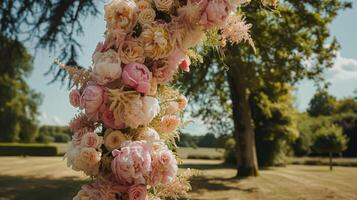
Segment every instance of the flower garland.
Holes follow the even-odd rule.
[[[82,171],[87,175],[93,177],[94,181],[83,186],[74,199],[105,200],[125,199],[136,200],[168,198],[176,199],[186,195],[191,188],[188,179],[194,174],[191,170],[178,174],[176,155],[171,149],[176,146],[175,139],[178,135],[177,130],[182,124],[182,114],[188,102],[186,97],[167,85],[178,71],[190,72],[190,58],[198,58],[194,52],[196,46],[206,39],[211,44],[224,46],[227,42],[236,43],[247,41],[252,44],[249,32],[251,25],[245,23],[244,18],[234,13],[238,6],[250,0],[113,0],[104,7],[106,24],[105,41],[98,43],[92,57],[93,67],[87,70],[69,67],[60,64],[60,68],[65,69],[76,86],[69,94],[70,103],[81,111],[70,123],[70,128],[73,132],[72,142],[65,156],[69,167],[77,171]],[[264,5],[271,1],[263,0]]]

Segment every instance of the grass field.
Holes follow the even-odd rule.
[[[202,171],[201,176],[196,177],[192,181],[193,190],[190,194],[189,199],[198,200],[306,200],[353,200],[357,199],[357,168],[343,167],[336,167],[334,171],[330,172],[326,166],[317,166],[289,165],[285,167],[262,170],[260,177],[237,180],[233,178],[235,174],[235,170],[227,166],[221,164],[220,160],[198,160],[186,159],[180,168],[195,168]],[[28,157],[24,158],[16,157],[0,157],[0,199],[29,200],[49,199],[54,200],[70,199],[80,187],[81,184],[89,181],[81,173],[75,172],[67,168],[61,157]]]

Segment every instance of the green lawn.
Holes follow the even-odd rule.
[[[189,199],[196,200],[310,200],[353,200],[357,199],[357,168],[347,167],[336,167],[334,171],[330,172],[326,166],[289,165],[286,167],[280,167],[272,168],[260,171],[260,176],[256,178],[238,179],[234,178],[236,171],[234,168],[221,164],[221,160],[212,160],[186,159],[180,168],[193,168],[201,170],[201,175],[192,180],[193,189],[190,193]],[[82,173],[73,171],[65,166],[65,161],[60,157],[0,157],[0,200],[32,200],[45,199],[58,200],[71,199],[79,189],[82,184],[89,181]]]

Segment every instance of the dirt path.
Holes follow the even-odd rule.
[[[272,168],[268,170],[261,170],[259,177],[238,180],[233,178],[235,174],[235,170],[227,167],[220,164],[220,161],[202,160],[184,160],[183,168],[195,168],[202,171],[202,175],[193,179],[192,182],[193,190],[190,194],[190,199],[197,200],[289,200],[357,200],[357,168],[337,167],[331,173],[326,166],[299,166],[295,165],[279,168]],[[15,157],[0,157],[0,200],[11,199],[19,199],[23,200],[32,199],[70,199],[85,181],[89,181],[82,173],[73,171],[67,168],[65,162],[59,157],[29,157],[25,158]]]

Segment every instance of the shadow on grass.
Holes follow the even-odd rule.
[[[42,199],[61,200],[65,200],[72,199],[78,191],[82,184],[86,183],[87,181],[78,180],[78,178],[70,177],[59,179],[36,178],[26,177],[3,176],[0,176],[0,199],[3,200],[11,199],[12,200],[37,200]]]
[[[246,192],[253,192],[257,190],[259,188],[254,187],[244,188],[237,186],[242,179],[236,178],[237,177],[227,178],[215,178],[207,179],[209,178],[199,176],[192,179],[191,183],[192,185],[193,191],[197,190],[204,189],[211,191],[215,191],[234,190],[238,190]]]
[[[234,165],[224,164],[226,163],[223,163],[219,164],[183,164],[179,165],[179,168],[183,168],[184,169],[188,168],[202,170],[219,169],[235,169],[235,167]]]

